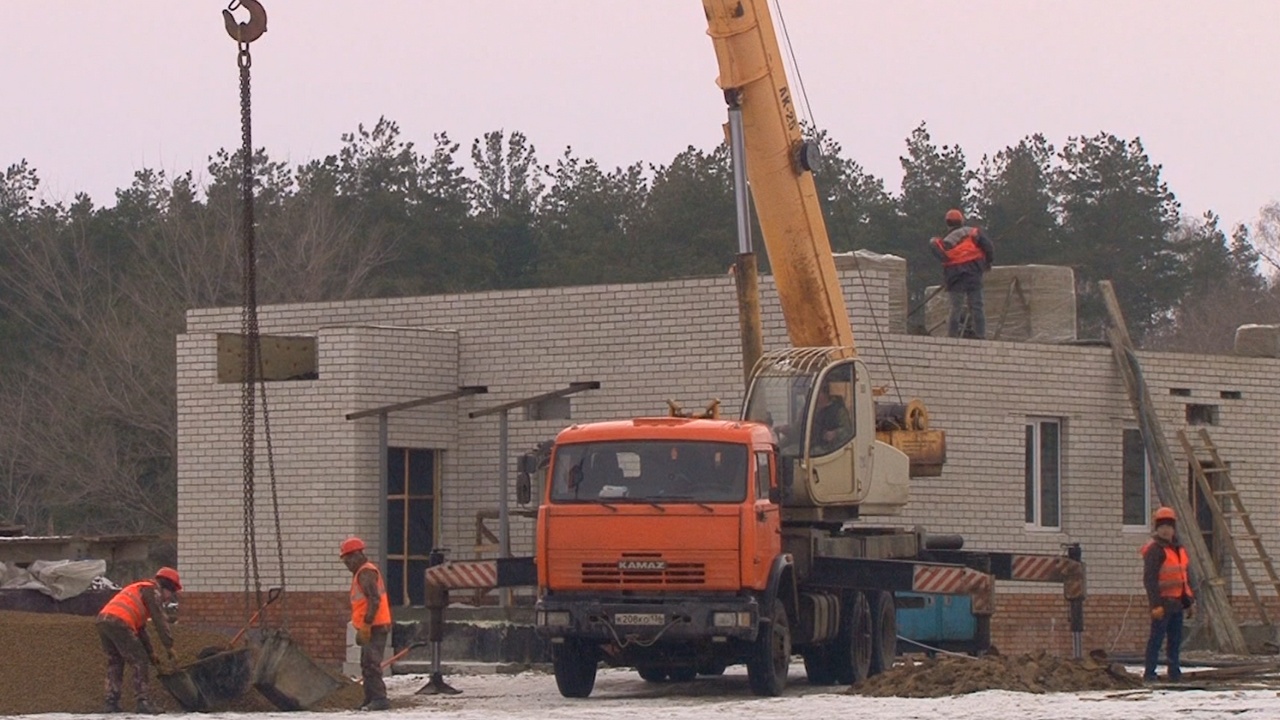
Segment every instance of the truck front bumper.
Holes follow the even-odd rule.
[[[537,633],[544,638],[573,638],[624,645],[633,643],[648,644],[661,642],[716,641],[721,638],[754,641],[758,631],[760,612],[756,599],[751,597],[645,599],[632,598],[614,599],[604,597],[576,598],[571,594],[544,596],[536,605],[535,620]]]

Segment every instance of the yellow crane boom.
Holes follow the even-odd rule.
[[[742,104],[747,174],[791,343],[795,347],[846,347],[850,356],[855,355],[852,329],[810,167],[817,159],[816,147],[804,141],[766,0],[702,0],[719,67],[718,83],[729,102]]]

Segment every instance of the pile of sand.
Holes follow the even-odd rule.
[[[106,659],[91,617],[60,614],[25,613],[0,611],[0,638],[4,639],[5,652],[0,653],[0,715],[59,712],[80,714],[100,712],[103,707]],[[219,634],[200,631],[180,625],[175,626],[175,647],[180,665],[194,661],[202,648],[225,646],[229,638]],[[363,700],[363,688],[343,677],[342,687],[319,704],[315,709],[356,709]],[[251,690],[223,710],[247,712],[279,710],[255,690]],[[165,710],[180,712],[181,708],[157,680],[153,668],[151,687],[152,701]],[[122,708],[133,710],[131,669],[126,668]]]
[[[903,664],[853,687],[849,692],[871,696],[893,696],[919,698],[941,697],[990,690],[1002,690],[1036,693],[1129,689],[1142,686],[1140,678],[1127,672],[1122,666],[1088,659],[1082,660],[1064,659],[1040,652],[1016,657],[989,656],[980,658],[960,657],[946,657]]]

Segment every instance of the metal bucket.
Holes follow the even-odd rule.
[[[341,683],[318,666],[280,629],[267,634],[252,674],[252,685],[281,710],[291,711],[307,709],[341,687]]]
[[[209,710],[218,705],[241,696],[249,689],[251,674],[251,651],[248,647],[215,653],[179,668],[172,672],[159,674],[160,682],[185,710],[193,712]]]

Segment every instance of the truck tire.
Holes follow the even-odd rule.
[[[566,639],[566,641],[553,647],[553,668],[557,686],[562,696],[569,698],[586,698],[591,694],[596,679],[598,662],[594,647],[573,639]]]
[[[770,622],[762,624],[758,636],[747,663],[749,685],[755,695],[773,697],[781,695],[786,686],[791,654],[791,642],[789,625],[785,609],[781,602],[775,602]]]
[[[664,682],[667,678],[667,673],[664,668],[655,666],[641,666],[636,668],[640,677],[647,682],[652,683],[659,683]]]
[[[886,591],[881,591],[874,596],[875,600],[872,605],[873,629],[874,633],[871,654],[870,675],[873,676],[888,670],[892,667],[896,659],[897,642],[896,623],[896,608],[893,593]]]
[[[872,616],[869,602],[865,593],[858,591],[853,594],[847,614],[847,621],[839,639],[835,654],[838,659],[836,665],[837,679],[840,684],[853,685],[863,681],[869,676],[873,639]]]

